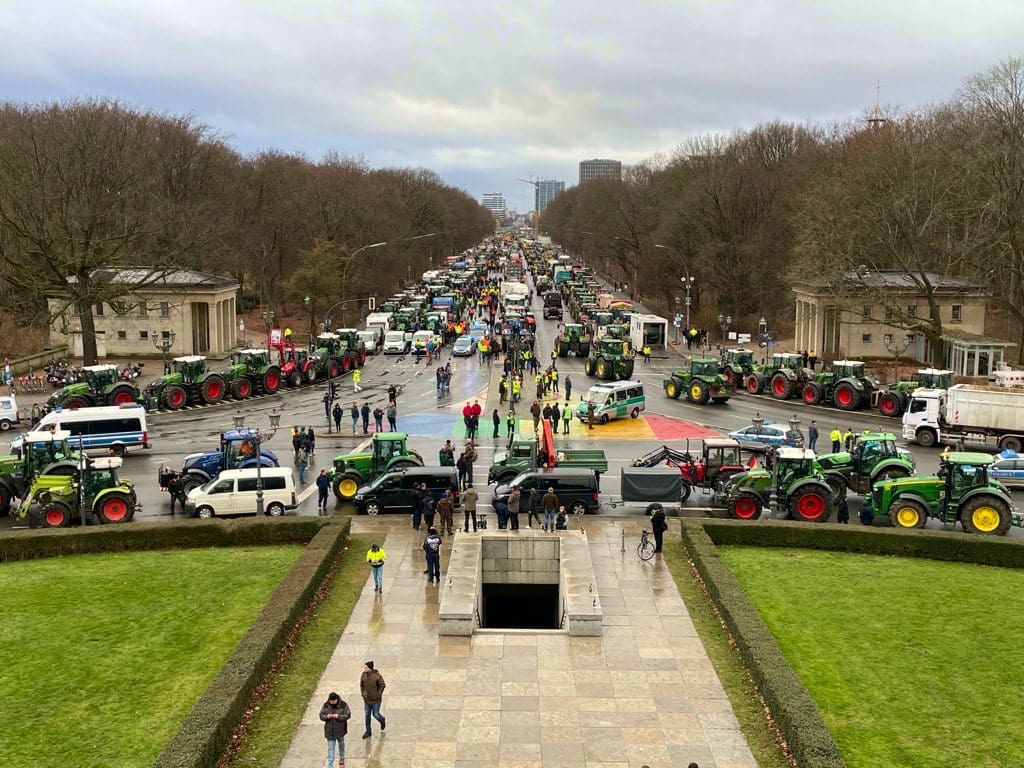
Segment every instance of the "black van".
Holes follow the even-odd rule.
[[[521,473],[508,484],[497,486],[492,497],[492,506],[499,500],[507,501],[513,487],[517,487],[522,494],[521,509],[526,510],[526,503],[532,489],[537,488],[543,497],[550,486],[558,497],[560,506],[564,506],[568,513],[579,514],[598,511],[600,505],[598,475],[593,469],[561,468],[556,467]]]
[[[411,467],[403,470],[385,473],[368,485],[359,488],[353,500],[357,512],[372,515],[390,512],[411,512],[413,505],[413,488],[425,483],[428,491],[432,494],[435,501],[440,498],[443,492],[448,491],[456,508],[460,505],[460,494],[457,470],[453,467]]]

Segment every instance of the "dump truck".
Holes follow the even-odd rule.
[[[608,471],[608,460],[604,450],[588,449],[553,449],[541,438],[513,435],[505,450],[495,451],[494,460],[488,471],[488,483],[506,484],[522,472],[535,470],[544,467],[575,467],[593,469],[599,475]]]
[[[1024,390],[997,387],[958,384],[946,389],[922,389],[914,392],[907,410],[903,415],[903,438],[927,447],[943,442],[947,443],[958,442],[995,446],[1000,450],[1012,450],[1020,453],[1024,448]]]

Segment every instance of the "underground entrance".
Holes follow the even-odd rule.
[[[549,630],[558,629],[560,621],[559,602],[559,590],[557,584],[489,584],[483,583],[480,616],[481,627],[488,629],[526,629]]]

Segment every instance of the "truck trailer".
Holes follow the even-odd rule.
[[[1024,448],[1024,390],[959,384],[946,389],[919,389],[912,394],[910,403],[903,417],[903,438],[924,446],[960,441],[1012,450],[1019,452]]]
[[[631,314],[630,319],[630,340],[633,348],[639,351],[648,346],[653,350],[667,350],[668,326],[668,320],[659,316],[648,314]]]

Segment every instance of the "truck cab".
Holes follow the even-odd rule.
[[[938,443],[941,438],[940,420],[946,389],[918,389],[912,395],[910,401],[902,418],[902,437],[909,441],[916,442],[925,447],[930,447]]]

